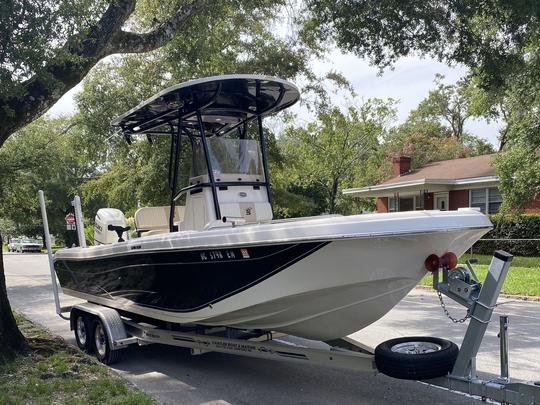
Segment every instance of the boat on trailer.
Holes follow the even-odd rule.
[[[95,232],[96,246],[57,250],[53,258],[54,268],[64,293],[131,315],[183,326],[200,325],[249,330],[276,331],[322,341],[340,338],[368,326],[391,310],[426,274],[426,257],[450,261],[461,255],[491,228],[491,223],[485,215],[473,209],[419,211],[345,216],[336,215],[278,220],[273,218],[272,197],[263,124],[263,118],[292,106],[301,95],[292,83],[272,77],[253,75],[224,75],[189,81],[166,89],[113,120],[112,124],[120,129],[128,143],[167,137],[170,141],[169,171],[170,207],[142,207],[135,215],[137,238],[128,239],[126,222],[122,212],[110,208],[100,209],[96,215]],[[181,187],[180,159],[187,156],[190,160],[191,170],[186,184]]]

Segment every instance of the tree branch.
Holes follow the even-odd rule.
[[[147,52],[158,48],[166,44],[193,15],[205,8],[208,2],[207,0],[194,0],[192,3],[186,4],[179,8],[175,15],[160,24],[152,31],[148,33],[139,34],[131,32],[119,31],[115,34],[106,52],[110,54],[121,52],[124,53],[136,53]]]
[[[32,77],[19,85],[21,89],[19,95],[4,99],[0,98],[0,121],[2,125],[0,129],[0,148],[10,135],[46,112],[64,94],[81,81],[91,68],[102,58],[107,55],[103,52],[113,36],[119,30],[135,9],[136,0],[117,0],[111,2],[97,23],[84,32],[70,37],[59,54],[64,56],[53,59],[41,70]]]
[[[143,52],[155,49],[163,45],[173,37],[193,14],[199,11],[207,4],[208,0],[195,0],[180,8],[174,16],[161,24],[152,32],[145,34],[138,34],[120,31],[123,25],[135,10],[136,0],[111,0],[109,5],[97,23],[82,33],[75,35],[68,40],[59,54],[64,56],[52,60],[40,71],[31,78],[19,85],[20,90],[17,95],[4,98],[0,96],[0,148],[10,135],[42,115],[68,91],[80,82],[95,64],[104,57],[114,53],[132,53]]]

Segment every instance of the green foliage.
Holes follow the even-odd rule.
[[[324,201],[321,197],[321,193],[317,190],[312,188],[307,190],[300,185],[292,184],[284,173],[279,173],[272,177],[273,185],[272,190],[274,215],[276,219],[302,217],[320,215],[322,212],[320,207]]]
[[[68,122],[64,119],[56,119],[52,120],[40,119],[11,137],[0,150],[0,172],[4,173],[0,180],[0,216],[15,224],[15,232],[17,236],[23,234],[30,236],[43,234],[38,199],[38,189],[44,189],[48,209],[51,232],[62,233],[65,229],[64,217],[70,208],[70,201],[80,185],[92,175],[94,169],[79,160],[76,144],[71,131],[77,131],[76,127],[69,129]]]
[[[435,81],[436,86],[409,116],[404,123],[390,131],[385,139],[384,147],[386,156],[402,154],[412,157],[412,168],[416,169],[432,162],[480,155],[493,153],[493,148],[486,140],[466,133],[463,127],[466,120],[478,113],[473,111],[472,104],[477,105],[473,99],[475,87],[469,81],[463,80],[454,85],[447,85],[442,82],[444,76],[438,75]],[[389,176],[391,172],[390,158],[383,164],[384,171]]]
[[[540,257],[532,256],[527,257],[523,256],[514,256],[512,260],[512,268],[517,267],[535,269],[540,269]],[[489,265],[492,260],[492,254],[480,254],[473,251],[472,255],[470,254],[470,250],[461,257],[460,262],[466,263],[464,262],[470,257],[471,257],[477,260],[477,264],[482,265]]]
[[[93,246],[95,241],[94,240],[94,231],[93,220],[92,222],[88,221],[88,222],[85,226],[85,238],[87,246]]]
[[[18,228],[16,223],[8,219],[6,219],[0,218],[0,233],[3,237],[5,242],[9,241],[12,238],[17,236],[21,234]]]
[[[473,2],[462,0],[450,2],[441,0],[423,0],[412,2],[397,0],[368,1],[324,0],[307,0],[305,12],[301,14],[300,21],[303,25],[303,36],[310,42],[328,42],[334,40],[340,48],[368,58],[379,67],[388,67],[400,57],[418,53],[430,55],[448,63],[461,63],[475,69],[485,85],[498,86],[507,75],[515,73],[526,62],[525,51],[530,49],[531,44],[537,42],[540,29],[540,8],[535,1],[515,2],[503,1]]]
[[[77,63],[76,59],[69,56],[62,48],[69,38],[86,32],[99,18],[108,2],[102,0],[92,1],[87,0],[61,1],[46,0],[37,2],[30,2],[23,0],[2,1],[2,6],[0,10],[0,49],[0,86],[3,92],[2,96],[15,95],[23,89],[16,85],[37,73],[42,73],[45,68],[45,61],[52,60],[63,60],[67,63]],[[50,73],[50,81],[55,80]]]
[[[302,75],[308,77],[313,75],[307,63],[314,52],[301,44],[295,35],[281,36],[276,34],[274,24],[278,22],[278,11],[283,4],[281,0],[250,1],[223,0],[212,2],[212,6],[205,13],[194,17],[183,32],[162,48],[145,55],[128,55],[113,58],[97,65],[84,81],[84,89],[76,98],[79,114],[76,119],[86,129],[81,141],[86,145],[91,158],[102,163],[106,160],[123,159],[129,150],[121,136],[115,136],[115,129],[110,127],[110,121],[119,114],[130,109],[168,86],[196,78],[222,74],[237,73],[265,74],[286,78],[292,78]],[[144,0],[137,11],[144,22],[162,19],[176,7],[177,1],[162,1]]]
[[[495,165],[500,182],[500,187],[503,197],[503,211],[522,210],[540,191],[540,128],[538,124],[540,120],[540,97],[536,89],[540,89],[540,77],[538,73],[540,66],[540,41],[536,45],[522,69],[506,76],[506,82],[500,88],[485,90],[477,97],[483,97],[485,101],[477,103],[483,108],[487,115],[504,121],[499,136],[501,153],[495,159]]]
[[[536,195],[540,192],[540,125],[540,95],[538,90],[540,86],[540,38],[532,51],[524,69],[508,77],[504,94],[503,103],[507,125],[504,129],[504,147],[503,152],[495,161],[497,172],[501,180],[501,188],[505,203],[503,208],[522,208]]]
[[[464,134],[464,125],[466,121],[470,116],[469,99],[467,92],[467,81],[462,79],[453,85],[443,84],[444,76],[438,74],[435,80],[436,88],[430,91],[428,95],[411,114],[411,120],[416,121],[421,120],[433,123],[444,123],[450,136],[454,137],[460,140]],[[442,132],[439,136],[443,135]]]
[[[502,121],[499,137],[501,148],[507,152],[497,158],[495,165],[500,179],[505,208],[519,209],[540,191],[540,165],[537,151],[540,147],[540,74],[540,8],[537,1],[492,1],[484,2],[428,0],[409,2],[394,0],[352,2],[348,1],[308,0],[300,21],[303,26],[302,34],[307,42],[337,43],[340,48],[368,58],[381,69],[390,66],[400,57],[413,54],[429,55],[449,64],[459,63],[471,68],[469,85],[463,89],[469,103],[462,110],[471,115]],[[430,106],[446,106],[434,97]]]
[[[501,209],[505,212],[518,209],[523,209],[540,191],[540,159],[537,152],[529,147],[523,146],[515,146],[512,149],[505,151],[496,157],[495,164],[500,180],[499,188],[503,196],[503,204]]]
[[[431,162],[461,158],[475,156],[493,152],[492,147],[480,139],[471,136],[467,136],[465,142],[452,137],[444,137],[432,136],[418,132],[409,132],[406,127],[403,131],[401,126],[388,137],[385,146],[387,156],[397,155],[402,154],[411,157],[412,168],[417,169]],[[389,158],[387,164],[387,173],[391,170]]]
[[[372,99],[357,107],[350,107],[345,112],[336,107],[319,110],[316,121],[304,127],[291,126],[287,127],[280,142],[286,160],[289,164],[287,169],[289,190],[312,197],[319,194],[322,198],[318,204],[318,213],[347,213],[354,212],[354,202],[342,194],[341,190],[358,183],[367,184],[371,183],[377,175],[377,171],[373,166],[364,164],[378,147],[380,140],[384,138],[388,128],[388,123],[395,118],[394,100],[387,101]]]
[[[522,215],[506,216],[499,214],[490,216],[490,218],[494,225],[494,229],[482,238],[486,239],[538,239],[540,234],[540,215]],[[540,256],[540,241],[478,241],[473,247],[474,252],[485,254],[491,254],[497,249],[502,249],[515,255],[524,256]]]
[[[152,147],[143,138],[130,147],[110,125],[111,119],[168,86],[194,78],[229,73],[257,73],[289,78],[301,76],[313,77],[307,63],[314,51],[301,45],[295,35],[281,36],[275,33],[276,10],[283,5],[281,1],[227,1],[215,2],[208,12],[193,19],[184,33],[174,39],[162,49],[152,52],[145,57],[133,56],[116,57],[98,65],[85,80],[83,92],[76,97],[79,113],[73,119],[81,125],[78,142],[82,145],[85,160],[100,168],[96,176],[82,187],[85,210],[93,213],[100,207],[109,206],[116,207],[131,215],[138,204],[142,206],[168,204],[171,195],[166,182],[168,166],[168,143],[166,139],[157,139]],[[170,12],[174,2],[158,2],[149,0],[141,3],[138,13],[145,22],[162,18]],[[272,168],[282,163],[282,157],[273,134],[266,131],[270,164]],[[184,147],[181,161],[181,184],[186,185],[190,157],[189,148]],[[279,187],[279,176],[272,171],[272,178],[276,192],[276,201],[287,199],[292,195]],[[292,212],[278,211],[278,215],[287,216]]]

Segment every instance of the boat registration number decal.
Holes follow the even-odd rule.
[[[237,254],[234,251],[234,250],[227,249],[225,250],[219,250],[201,251],[200,253],[200,257],[202,261],[226,260],[235,259],[237,258]]]

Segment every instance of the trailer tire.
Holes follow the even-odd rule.
[[[101,362],[108,365],[112,364],[116,362],[120,359],[121,350],[112,350],[110,345],[109,338],[108,334],[105,327],[100,319],[96,319],[93,323],[92,332],[92,338],[94,353],[97,359]]]
[[[76,342],[78,347],[82,350],[88,353],[91,353],[93,349],[92,338],[92,318],[88,314],[78,311],[73,314],[76,317],[73,321],[73,326]]]
[[[444,339],[433,337],[403,337],[386,341],[378,345],[375,350],[375,362],[378,369],[381,373],[395,378],[413,380],[421,380],[439,377],[446,375],[452,370],[459,351],[457,345],[450,341]]]

